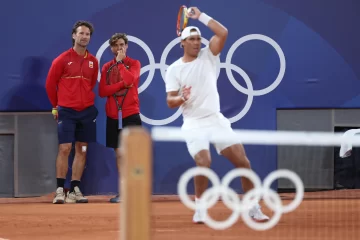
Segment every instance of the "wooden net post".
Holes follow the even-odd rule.
[[[119,183],[121,193],[120,214],[120,240],[150,240],[151,236],[150,223],[152,187],[152,143],[150,134],[142,127],[135,126],[123,129],[120,141],[122,156],[120,174],[120,185]]]

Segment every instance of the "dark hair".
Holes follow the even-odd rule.
[[[128,39],[126,34],[124,33],[116,33],[114,34],[113,34],[109,40],[109,45],[111,46],[120,39],[123,39],[126,45],[127,43],[128,45]]]
[[[81,26],[85,26],[85,27],[89,28],[90,32],[90,35],[91,37],[94,31],[94,28],[92,24],[90,22],[81,20],[79,21],[77,21],[73,26],[72,30],[72,34],[73,34],[77,32],[77,28]],[[72,39],[72,43],[74,46],[75,41],[76,40]]]

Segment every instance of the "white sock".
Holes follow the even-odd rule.
[[[196,207],[197,209],[201,209],[201,207],[203,203],[200,198],[195,197],[195,201]]]

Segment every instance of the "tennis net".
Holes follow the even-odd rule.
[[[228,141],[232,138],[243,143],[246,152],[250,161],[258,164],[265,164],[268,170],[285,169],[290,170],[298,174],[304,185],[305,194],[303,199],[324,199],[328,198],[335,199],[360,198],[360,178],[359,174],[360,166],[360,138],[359,129],[355,129],[344,132],[321,132],[299,131],[257,130],[241,130],[237,129],[234,136],[227,136],[221,133],[213,133],[210,141],[213,143],[223,141]],[[154,127],[151,133],[154,141],[175,142],[184,142],[184,134],[179,127]],[[295,189],[293,185],[288,181],[284,179],[279,179],[275,187],[284,199],[293,197]]]

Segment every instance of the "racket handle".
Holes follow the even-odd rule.
[[[188,14],[193,15],[195,14],[194,10],[191,8],[188,9]]]

